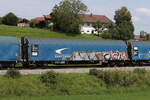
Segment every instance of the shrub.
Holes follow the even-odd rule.
[[[40,22],[35,19],[32,19],[30,22],[30,27],[35,28],[36,28],[38,23]]]
[[[146,73],[146,69],[142,69],[136,68],[136,70],[135,68],[133,72],[141,75],[142,73],[142,75]]]
[[[144,78],[144,83],[145,81],[146,85],[150,86],[150,73],[146,74]]]
[[[138,85],[136,84],[140,83],[140,79],[138,75],[131,72],[127,72],[124,74],[123,75],[121,86],[125,86],[125,87],[133,85]]]
[[[92,75],[97,75],[98,74],[98,70],[96,69],[90,69],[89,74]]]
[[[13,68],[12,69],[8,69],[5,75],[6,77],[11,78],[19,78],[21,75],[21,73],[17,70]]]
[[[47,85],[54,84],[52,85],[57,84],[58,79],[57,81],[57,79],[58,75],[59,74],[53,71],[49,71],[45,73],[40,76],[40,80],[41,82],[46,84]]]
[[[100,36],[105,39],[111,39],[112,38],[110,33],[106,31],[107,32],[103,32]]]
[[[39,21],[36,25],[37,28],[46,28],[47,25],[45,21]]]
[[[97,77],[103,79],[104,79],[107,73],[107,71],[99,70],[98,69]]]
[[[116,71],[106,71],[98,70],[94,71],[96,70],[91,70],[90,73],[92,72],[91,76],[92,75],[94,75],[99,78],[103,81],[104,81],[106,85],[111,86],[121,86],[126,87],[132,85],[134,85],[140,82],[140,78],[141,79],[138,74],[133,73],[129,71],[130,72]]]

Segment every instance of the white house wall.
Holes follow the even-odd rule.
[[[81,34],[97,34],[97,32],[96,32],[94,27],[92,27],[92,24],[87,25],[89,24],[85,23],[83,23],[85,24],[80,25],[81,30]]]

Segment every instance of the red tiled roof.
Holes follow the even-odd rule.
[[[83,22],[94,22],[99,21],[108,23],[106,22],[112,22],[110,19],[103,15],[99,15],[87,14],[84,14],[80,15],[82,18]]]
[[[45,18],[43,17],[38,17],[36,18],[35,19],[35,20],[40,21],[45,21]]]
[[[83,22],[94,22],[99,21],[108,23],[106,22],[112,22],[110,19],[103,15],[99,15],[87,14],[81,14],[80,17],[82,18]],[[37,17],[36,20],[41,21],[45,21],[45,19],[50,19],[53,17],[50,15],[42,15],[45,17]]]
[[[52,16],[48,15],[44,15],[43,14],[44,18],[48,19],[52,19]]]

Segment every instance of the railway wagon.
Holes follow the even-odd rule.
[[[28,47],[28,52],[29,56],[28,59],[29,63],[35,64],[39,64],[58,63],[97,63],[99,62],[104,63],[119,62],[123,62],[127,60],[128,60],[128,53],[126,44],[124,41],[116,40],[97,40],[71,39],[57,39],[47,38],[43,39],[39,38],[27,38],[28,42],[29,42]]]
[[[149,62],[150,60],[150,41],[132,41],[131,43],[130,41],[131,49],[131,60],[138,63]]]
[[[17,61],[21,61],[21,54],[20,41],[19,41],[20,39],[13,37],[8,37],[0,36],[0,67],[4,67],[5,66],[9,67],[11,66],[15,66],[15,65]]]

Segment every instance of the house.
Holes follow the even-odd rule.
[[[29,24],[29,20],[24,18],[23,19],[19,19],[17,26],[20,27],[24,27],[22,28],[26,27],[29,27],[30,25]]]
[[[35,20],[40,21],[45,21],[45,18],[43,17],[38,17],[36,18],[35,19]]]
[[[31,26],[27,23],[18,23],[17,26],[20,27],[25,28]]]
[[[80,25],[81,34],[97,34],[97,32],[96,32],[94,27],[92,26],[94,22],[100,21],[101,22],[107,23],[112,22],[110,19],[103,15],[99,15],[87,14],[82,14],[84,15],[80,15],[82,19],[83,23],[83,24]]]
[[[53,29],[53,25],[52,18],[50,15],[43,15],[43,17],[39,17],[32,19],[38,21],[38,23],[36,23],[36,27],[39,28],[48,28]]]
[[[97,32],[96,32],[94,27],[92,25],[93,23],[98,21],[106,23],[112,22],[110,19],[103,15],[99,15],[87,14],[81,14],[80,16],[82,21],[84,22],[80,25],[80,28],[81,34],[97,34]],[[49,15],[43,15],[43,17],[40,17],[34,18],[39,21],[43,21],[47,23],[49,25],[53,25],[52,18],[52,13]]]
[[[52,23],[52,19],[51,15],[43,15],[45,19],[46,23]]]
[[[34,19],[38,21],[43,21],[47,24],[54,24],[52,23],[52,19],[51,15],[43,15],[43,17],[38,17]]]
[[[141,41],[145,39],[140,37],[142,36],[138,35],[134,35],[134,40]]]

